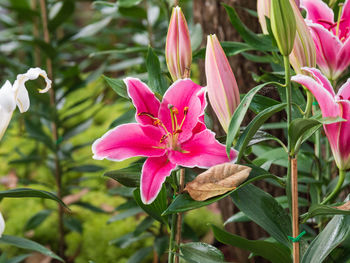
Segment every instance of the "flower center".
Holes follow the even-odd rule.
[[[178,139],[179,135],[182,131],[182,128],[184,124],[189,109],[188,107],[184,107],[183,112],[183,117],[181,121],[181,123],[178,118],[179,113],[178,109],[174,106],[169,104],[168,107],[170,113],[172,128],[171,126],[171,131],[168,130],[164,124],[160,119],[155,117],[151,114],[146,112],[142,112],[137,115],[142,116],[146,116],[150,117],[153,121],[153,125],[161,128],[166,133],[160,138],[160,143],[166,143],[167,147],[177,151],[181,151],[180,145],[178,143]]]

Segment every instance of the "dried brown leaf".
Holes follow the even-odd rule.
[[[217,165],[212,167],[205,172],[200,174],[191,182],[187,184],[184,190],[190,194],[191,198],[197,201],[203,201],[215,196],[221,195],[225,193],[234,189],[245,181],[249,175],[251,168],[246,166],[236,164],[228,163]]]
[[[347,202],[340,206],[334,207],[340,210],[350,210],[350,201]]]

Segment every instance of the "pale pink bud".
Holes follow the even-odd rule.
[[[309,67],[313,68],[316,67],[316,48],[309,29],[304,20],[301,14],[298,6],[293,0],[289,0],[291,5],[295,16],[296,24],[296,34],[293,49],[289,57],[290,58],[290,62],[294,69],[297,74],[302,74],[301,69],[303,67]]]
[[[165,49],[167,65],[170,73],[174,82],[179,79],[190,77],[189,76],[192,59],[192,52],[191,45],[190,36],[186,20],[182,12],[180,7],[177,6],[173,9],[169,25],[166,43],[166,49]]]
[[[257,10],[259,22],[261,27],[264,34],[269,34],[267,28],[266,22],[266,18],[264,17],[270,18],[270,12],[271,4],[271,0],[258,0],[257,3]]]
[[[216,36],[217,35],[208,35],[205,62],[205,67],[207,82],[207,89],[210,102],[225,132],[227,132],[230,121],[233,114],[240,102],[239,91],[234,74],[233,73],[227,58]]]

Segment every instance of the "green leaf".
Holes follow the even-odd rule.
[[[88,173],[92,173],[97,172],[103,170],[104,170],[104,168],[100,166],[94,165],[80,165],[82,166],[77,166],[69,168],[68,171],[81,172]]]
[[[159,60],[157,56],[151,47],[149,47],[146,60],[146,65],[148,73],[148,84],[152,91],[161,95],[165,95],[164,94],[168,87],[167,88],[167,83],[162,73]]]
[[[269,118],[274,114],[280,111],[285,108],[286,104],[284,102],[283,104],[279,104],[266,109],[260,112],[249,124],[245,129],[243,133],[240,137],[237,143],[235,148],[239,151],[237,158],[237,161],[239,161],[243,155],[245,149],[249,143],[251,139],[261,126]]]
[[[258,50],[263,51],[273,51],[277,48],[273,46],[270,38],[266,36],[263,36],[257,35],[244,25],[238,16],[234,8],[229,6],[225,4],[223,4],[224,7],[229,17],[232,24],[246,43]]]
[[[128,187],[138,187],[140,184],[140,178],[142,166],[142,164],[137,163],[129,166],[129,167],[117,170],[107,172],[103,175],[115,180],[121,184]]]
[[[71,0],[63,0],[65,1],[58,2],[53,6],[60,5],[55,8],[59,8],[59,10],[55,16],[49,21],[48,26],[48,27],[50,31],[51,32],[55,31],[58,27],[68,19],[74,12],[75,6],[75,2]]]
[[[44,255],[46,255],[58,260],[62,262],[64,262],[64,260],[51,251],[45,247],[33,241],[24,238],[13,236],[6,235],[2,235],[0,239],[0,243],[11,245],[20,248],[24,249],[38,252]]]
[[[112,18],[110,15],[102,20],[84,27],[76,34],[72,36],[71,40],[76,40],[80,38],[84,38],[93,36],[103,29],[111,22]]]
[[[6,263],[18,263],[22,262],[31,255],[29,254],[22,254],[24,255],[20,255],[12,258],[6,261]]]
[[[143,220],[141,222],[136,228],[134,232],[134,235],[137,236],[141,234],[151,227],[153,225],[154,221],[155,220],[151,217],[148,216]]]
[[[290,251],[285,247],[277,243],[274,243],[261,240],[249,240],[239,236],[227,232],[213,225],[212,226],[213,231],[216,239],[222,243],[234,246],[254,253],[254,255],[263,257],[273,263],[281,263],[281,262],[285,263],[292,262]]]
[[[102,77],[106,82],[119,96],[129,99],[127,92],[127,89],[125,84],[123,80],[112,78],[107,77],[103,75]]]
[[[119,7],[129,8],[139,4],[142,0],[118,0],[117,3]]]
[[[152,235],[149,233],[145,233],[141,235],[135,237],[133,233],[129,233],[125,235],[124,235],[113,240],[109,241],[109,245],[114,245],[118,247],[119,248],[124,249],[128,247],[132,244],[139,241],[149,237]]]
[[[278,138],[266,132],[259,130],[258,130],[253,137],[249,142],[250,143],[246,146],[249,147],[255,144],[265,141],[269,140],[273,140],[277,142],[287,151],[287,149],[283,142]]]
[[[128,123],[135,122],[135,110],[131,109],[129,110],[119,117],[112,122],[109,128],[111,129],[122,124]]]
[[[245,186],[255,181],[263,179],[270,178],[280,181],[280,179],[274,175],[270,174],[265,170],[259,167],[251,165],[246,165],[252,168],[252,170],[249,176],[246,181],[235,189],[223,195],[211,198],[207,200],[203,201],[196,201],[191,198],[188,193],[181,194],[177,196],[163,214],[166,215],[174,213],[183,212],[201,207],[206,206],[224,198],[232,193]]]
[[[256,94],[253,99],[250,105],[249,109],[253,111],[256,115],[257,114],[269,107],[279,104],[280,102],[278,101],[265,96],[259,95],[261,94]]]
[[[197,23],[190,29],[192,29],[190,33],[191,41],[191,45],[192,51],[193,51],[197,50],[200,46],[202,42],[203,38],[203,31],[201,25],[202,24]]]
[[[5,198],[18,198],[31,197],[35,197],[49,199],[53,200],[59,203],[63,206],[67,208],[66,204],[55,195],[49,192],[43,190],[39,190],[27,188],[15,188],[17,189],[13,189],[2,191],[0,191],[0,199]]]
[[[241,124],[252,101],[252,100],[258,91],[267,85],[271,85],[273,83],[269,82],[257,86],[248,92],[241,101],[239,105],[236,109],[231,119],[228,130],[226,142],[226,150],[228,157],[230,154],[230,150],[236,136],[240,129]]]
[[[253,221],[260,226],[267,232],[276,240],[287,247],[291,247],[291,243],[287,236],[292,234],[291,220],[286,212],[271,195],[258,188],[253,185],[248,185],[239,189],[231,194],[232,199],[236,206],[246,215]]]
[[[333,206],[329,205],[324,205],[318,204],[316,205],[312,205],[307,213],[304,214],[300,216],[303,222],[310,218],[321,215],[350,215],[350,210],[344,210],[338,209]]]
[[[135,263],[144,262],[145,258],[147,258],[148,254],[149,256],[153,250],[153,248],[151,247],[144,247],[135,252],[134,253],[128,260],[127,263]]]
[[[189,262],[214,263],[216,263],[225,262],[222,252],[215,247],[211,245],[205,243],[197,242],[191,242],[189,243],[185,243],[180,245],[180,250],[184,259]]]
[[[290,125],[288,130],[290,141],[290,148],[293,154],[297,142],[299,139],[301,137],[309,130],[315,127],[315,128],[319,129],[322,125],[320,122],[314,119],[307,119],[297,118],[292,121]],[[311,133],[310,136],[312,135]]]
[[[336,215],[327,225],[319,235],[313,240],[308,248],[305,253],[300,263],[320,262],[324,262],[322,261],[339,245],[344,241],[350,237],[350,215]]]
[[[162,214],[166,209],[167,207],[167,195],[165,186],[163,184],[163,186],[157,197],[151,204],[147,205],[142,202],[140,194],[140,189],[138,188],[134,190],[134,198],[137,204],[148,214],[152,217],[160,222],[167,224],[167,222],[166,217],[163,217]]]
[[[51,214],[52,210],[44,209],[46,210],[42,210],[37,213],[28,220],[25,226],[25,229],[26,231],[37,228],[38,226],[44,222],[47,217]]]

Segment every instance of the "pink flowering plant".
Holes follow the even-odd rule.
[[[334,16],[334,9],[321,0],[257,0],[257,11],[263,34],[255,34],[242,22],[233,7],[224,5],[230,20],[244,42],[221,42],[215,31],[207,37],[206,48],[196,49],[191,42],[191,30],[180,7],[173,7],[170,19],[164,54],[168,70],[167,74],[162,73],[161,61],[152,48],[148,48],[147,61],[148,79],[143,80],[133,77],[115,80],[119,87],[115,89],[133,104],[135,122],[121,123],[106,132],[92,144],[93,159],[118,162],[137,157],[129,167],[105,173],[127,187],[132,187],[134,201],[150,216],[168,227],[168,262],[179,262],[180,257],[189,262],[205,262],[212,249],[216,254],[214,262],[224,262],[222,252],[208,244],[182,241],[184,212],[214,203],[229,195],[247,221],[253,221],[268,233],[273,243],[268,240],[253,241],[228,232],[216,226],[211,226],[215,237],[220,242],[247,250],[272,262],[327,262],[331,256],[339,258],[350,233],[344,222],[350,223],[350,213],[345,188],[349,183],[347,172],[350,168],[350,80],[346,80],[349,61],[348,47],[350,0],[336,7],[339,17]],[[234,68],[230,67],[228,56],[240,53],[253,62],[269,63],[272,71],[263,70],[260,76],[255,74],[257,86],[249,88],[246,94],[241,94]],[[262,179],[284,190],[285,206],[276,198],[250,183]],[[204,59],[206,85],[199,85],[196,77],[190,77],[193,66],[200,58]],[[278,100],[257,93],[271,86],[279,96]],[[244,220],[236,214],[226,220],[226,224]],[[265,122],[275,114],[280,121],[272,125]],[[281,174],[275,174],[274,166],[280,166]],[[249,110],[254,114],[254,118],[247,120]],[[284,130],[277,138],[275,128]],[[260,51],[257,56],[250,51]],[[124,175],[131,171],[133,176]],[[200,251],[201,257],[194,255]],[[319,228],[315,231],[315,222]],[[208,111],[208,104],[213,111]],[[254,242],[259,242],[258,248]]]

